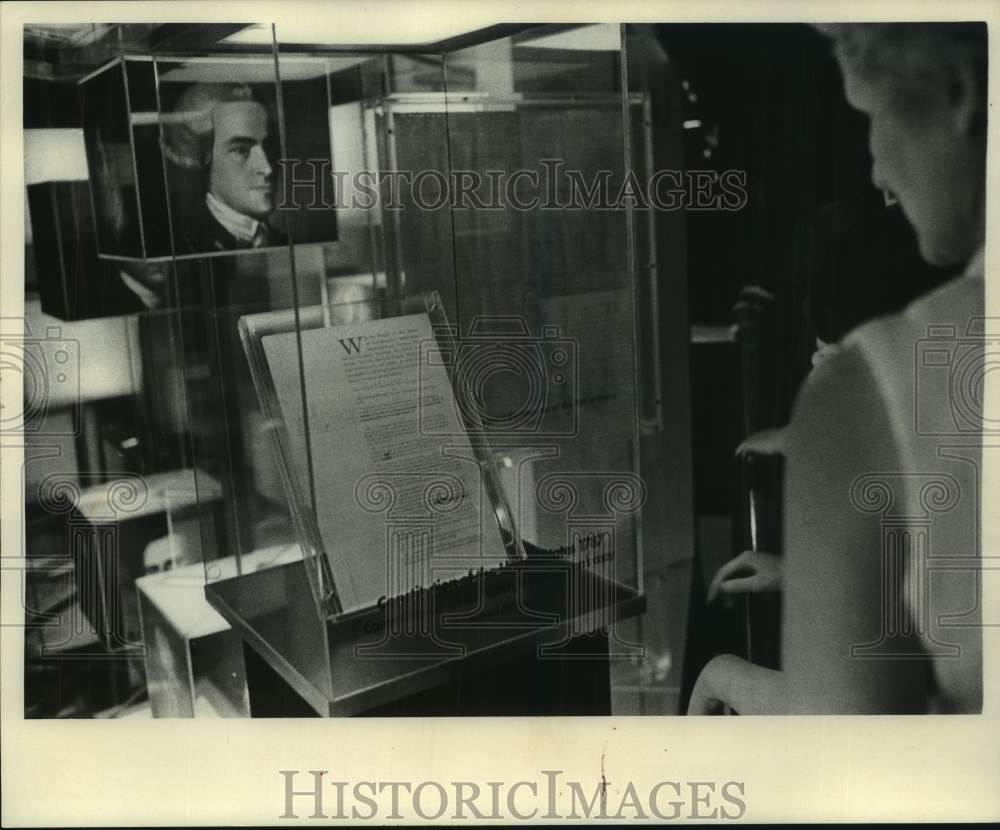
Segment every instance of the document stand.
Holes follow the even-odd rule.
[[[602,628],[588,632],[587,620],[624,620],[645,610],[645,598],[624,586],[588,585],[594,596],[606,591],[607,605],[590,604],[569,617],[559,605],[570,603],[567,588],[573,569],[540,557],[496,577],[500,590],[512,598],[521,584],[526,606],[536,615],[551,614],[551,621],[526,620],[527,614],[515,605],[489,617],[490,604],[479,615],[489,622],[476,624],[476,614],[459,623],[448,621],[449,614],[459,616],[473,603],[435,614],[431,631],[446,631],[440,638],[384,634],[393,619],[379,607],[348,621],[327,621],[332,686],[328,694],[309,679],[323,673],[326,654],[304,654],[293,642],[310,621],[304,618],[310,591],[304,570],[298,562],[206,586],[209,601],[243,638],[251,714],[256,717],[376,715],[380,716],[509,715],[610,715],[609,652],[616,645]],[[249,606],[248,597],[272,599],[274,608],[261,604],[259,614],[249,619],[234,609]],[[298,665],[286,656],[299,656]],[[298,596],[298,602],[280,601]]]
[[[210,602],[244,639],[251,710],[254,715],[457,714],[610,714],[608,632],[614,632],[614,623],[644,610],[641,593],[613,578],[613,534],[579,534],[580,545],[549,551],[520,543],[482,424],[470,409],[460,407],[465,435],[451,441],[474,451],[482,497],[476,519],[479,538],[442,556],[434,550],[424,581],[394,595],[389,588],[400,583],[390,571],[378,585],[385,593],[372,603],[347,609],[334,575],[346,583],[356,576],[337,557],[360,559],[349,541],[321,530],[330,501],[345,494],[309,492],[303,444],[294,434],[303,428],[302,413],[316,409],[288,401],[299,387],[306,398],[321,380],[300,361],[301,385],[273,377],[265,346],[265,338],[326,328],[330,342],[340,343],[340,332],[386,331],[385,326],[348,329],[349,322],[367,316],[350,306],[328,306],[244,316],[239,325],[262,407],[270,422],[303,553],[302,561],[208,583],[205,590]],[[435,474],[430,470],[416,483],[426,491],[416,513],[389,509],[403,493],[394,493],[386,503],[385,548],[366,555],[391,558],[397,548],[411,557],[435,532],[432,502],[427,499]],[[433,361],[445,354],[449,368],[457,349],[436,293],[409,298],[395,309],[403,323],[426,313],[434,323]],[[490,536],[498,537],[505,555],[501,562],[484,555]],[[379,482],[385,491],[393,486],[393,472]],[[451,372],[448,383],[464,382]],[[456,390],[457,401],[469,398]]]
[[[523,559],[524,554],[471,391],[451,397],[463,378],[454,376],[458,350],[437,291],[385,303],[360,301],[246,315],[239,318],[239,330],[262,409],[268,420],[282,477],[317,607],[325,617],[364,609],[382,595],[398,594],[461,574]],[[459,547],[442,540],[442,532],[478,535],[478,543]],[[316,492],[324,482],[324,461],[336,468],[333,491]],[[369,561],[374,552],[352,550],[367,541],[383,547],[376,562]],[[445,554],[429,553],[436,546],[446,546]],[[354,428],[338,428],[333,422],[350,422]],[[380,522],[385,531],[369,532]]]

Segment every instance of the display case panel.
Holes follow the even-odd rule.
[[[655,423],[658,402],[643,378],[636,332],[650,276],[636,268],[638,245],[652,262],[653,234],[640,232],[632,177],[644,171],[651,139],[645,90],[629,86],[623,28],[559,26],[410,49],[357,48],[336,44],[254,44],[165,42],[123,27],[116,47],[78,83],[98,254],[112,281],[137,302],[137,347],[145,374],[140,397],[149,428],[141,474],[189,470],[194,505],[178,505],[158,562],[180,567],[174,540],[202,558],[206,598],[238,635],[319,714],[360,714],[446,682],[462,666],[501,664],[528,653],[540,660],[586,659],[643,665],[644,642],[626,623],[645,609],[642,510],[650,494],[640,472],[640,424]],[[428,558],[432,538],[444,552]]]
[[[626,183],[627,136],[643,107],[642,95],[625,95],[621,83],[621,29],[613,27],[547,27],[436,56],[389,56],[388,94],[371,103],[380,169],[400,171],[399,211],[383,212],[390,280],[409,291],[438,290],[462,335],[464,372],[514,494],[521,526],[529,540],[544,547],[568,546],[565,512],[546,510],[536,488],[557,479],[574,491],[576,516],[609,518],[602,494],[617,471],[631,476],[636,460],[636,353],[632,337],[636,286],[627,214],[633,205],[619,196]],[[632,516],[614,528],[628,550],[639,545]]]
[[[576,638],[603,631],[615,656],[633,659],[643,648],[620,634],[620,622],[643,607],[639,512],[647,493],[637,473],[636,357],[633,336],[636,286],[628,203],[616,198],[625,185],[633,121],[641,121],[642,96],[628,96],[622,83],[621,29],[615,28],[594,51],[506,38],[455,52],[369,55],[310,45],[330,61],[331,125],[336,176],[347,180],[333,208],[353,251],[338,251],[364,293],[358,301],[242,314],[240,323],[268,423],[275,425],[279,454],[288,460],[284,483],[307,568],[249,579],[210,582],[208,592],[222,608],[237,609],[248,631],[279,654],[296,690],[323,715],[362,711],[436,682],[458,662],[501,659],[522,648],[556,660]],[[415,471],[393,454],[392,429],[417,441],[472,442],[489,511],[508,523],[517,543],[503,561],[487,555],[484,568],[468,567],[491,532],[483,526],[447,572],[416,576],[392,564],[415,561],[412,549],[425,517],[398,507],[420,502],[412,488],[385,481],[378,536],[367,541],[339,507],[348,489],[363,503],[365,482],[373,475],[433,485],[434,465]],[[402,405],[400,420],[387,416],[354,388],[336,386],[345,355],[371,337],[403,337],[392,322],[420,296],[448,336],[435,344],[437,358],[445,362],[459,428],[418,399],[416,407],[395,389],[384,408]],[[261,610],[256,597],[270,578],[286,593],[308,587],[325,626],[326,658],[288,659],[301,607]],[[362,552],[388,562],[379,591],[357,591],[343,565]],[[348,406],[370,416],[371,432],[316,450],[331,437],[330,424],[355,417]],[[393,385],[389,351],[372,362],[370,383]],[[601,204],[573,201],[596,176]],[[357,467],[349,460],[377,445],[389,454]],[[320,286],[327,296],[352,284],[332,274]],[[536,185],[538,175],[555,172],[550,193]],[[287,360],[266,352],[283,337]],[[274,382],[280,364],[287,381]],[[538,200],[554,200],[545,214]],[[307,681],[322,674],[326,687]]]

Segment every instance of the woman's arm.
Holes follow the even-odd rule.
[[[881,713],[915,711],[925,698],[925,667],[921,660],[887,655],[904,651],[917,655],[913,642],[900,641],[892,621],[904,619],[900,573],[884,569],[884,517],[852,501],[855,482],[863,475],[898,475],[905,472],[896,452],[892,422],[882,394],[862,354],[849,348],[814,370],[803,390],[787,432],[784,496],[785,533],[784,582],[782,629],[782,672],[772,672],[727,654],[711,661],[697,681],[689,712],[707,713],[725,705],[742,714],[791,713]],[[881,653],[859,648],[879,641],[884,644]]]
[[[888,390],[880,386],[860,346],[846,347],[813,371],[796,405],[788,447],[784,484],[785,597],[783,606],[782,667],[786,674],[789,711],[805,713],[895,713],[913,711],[924,700],[926,668],[916,641],[903,639],[899,622],[908,618],[909,611],[903,604],[903,575],[898,567],[888,568],[888,555],[901,562],[900,552],[891,550],[889,528],[906,512],[903,504],[896,505],[897,511],[875,510],[859,496],[857,483],[877,479],[893,485],[911,472],[899,450],[901,430],[912,429],[912,401],[905,402],[894,418]],[[864,648],[882,642],[880,649]],[[907,651],[912,658],[897,657]]]
[[[782,575],[782,565],[780,557],[773,554],[756,551],[745,551],[738,556],[721,566],[713,578],[708,589],[707,600],[710,604],[722,594],[768,593],[776,593],[781,591]]]

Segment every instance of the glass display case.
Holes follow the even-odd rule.
[[[191,479],[192,502],[171,508],[164,557],[146,547],[145,573],[203,560],[206,599],[255,654],[317,714],[369,714],[489,666],[577,663],[611,679],[608,699],[591,713],[661,711],[671,656],[666,634],[644,627],[647,577],[661,584],[672,559],[688,557],[648,514],[685,490],[664,482],[670,409],[664,407],[663,326],[656,247],[665,236],[640,192],[654,165],[653,106],[627,26],[500,27],[425,47],[286,42],[269,26],[116,27],[94,50],[77,86],[93,226],[94,271],[115,286],[94,316],[128,314],[143,379],[139,400],[145,429],[138,456],[122,466],[145,477],[179,471]]]

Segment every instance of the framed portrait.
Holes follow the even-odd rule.
[[[131,56],[116,60],[81,81],[81,100],[99,257],[110,259],[152,259],[215,256],[302,244],[323,244],[337,240],[334,210],[309,210],[281,201],[295,169],[294,160],[314,160],[318,170],[331,161],[327,67],[325,59],[283,60],[277,67],[272,55],[230,58]]]

